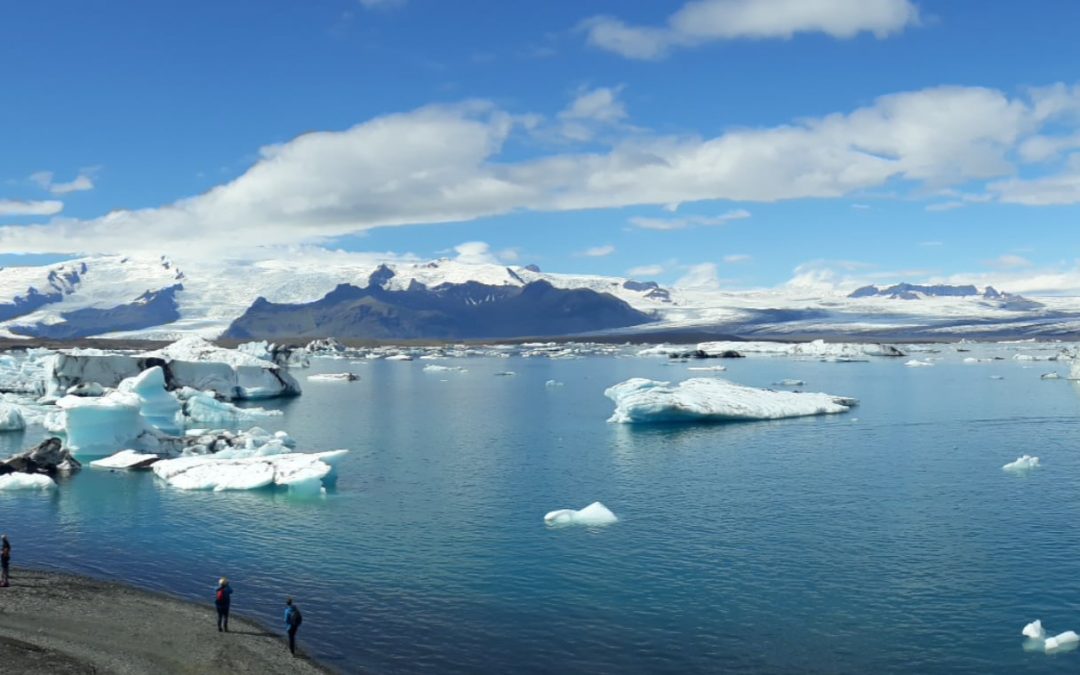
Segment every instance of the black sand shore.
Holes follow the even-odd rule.
[[[303,656],[291,657],[282,631],[274,631],[236,616],[230,618],[230,633],[218,633],[213,608],[112,583],[58,573],[13,568],[11,588],[0,588],[0,673],[106,673],[127,674],[144,673],[327,673],[332,672]],[[303,627],[298,635],[302,645]]]

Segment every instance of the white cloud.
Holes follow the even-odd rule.
[[[1021,256],[1014,254],[1005,254],[1000,256],[996,259],[988,262],[989,266],[1001,269],[1013,269],[1031,267],[1032,265],[1031,261]]]
[[[1011,98],[996,90],[974,87],[939,87],[884,96],[854,111],[801,120],[775,127],[733,129],[711,138],[633,132],[613,141],[608,150],[589,152],[550,152],[524,159],[501,156],[510,135],[533,123],[534,115],[512,115],[485,102],[433,106],[375,118],[343,131],[309,133],[285,143],[263,148],[258,161],[240,176],[205,193],[157,208],[117,211],[92,220],[55,219],[47,224],[0,227],[0,252],[83,253],[157,251],[196,244],[204,255],[279,245],[314,244],[380,227],[468,221],[518,211],[565,211],[635,206],[660,206],[700,201],[769,202],[794,199],[842,197],[901,183],[917,191],[1015,176],[1018,169],[1010,160],[1018,143],[1051,123],[1057,128],[1070,122],[1068,96],[1052,91]],[[1080,201],[1080,166],[1070,174],[1042,179],[1013,178],[990,184],[988,194],[1019,203],[1069,203]],[[750,215],[740,210],[709,219],[696,216],[646,221],[646,225],[667,228],[720,223]]]
[[[490,250],[490,246],[486,242],[478,241],[472,241],[470,242],[465,242],[454,247],[454,250],[457,254],[454,259],[458,262],[470,264],[499,264],[500,262],[496,256]]]
[[[674,286],[685,289],[708,290],[717,290],[720,286],[720,282],[717,270],[717,266],[713,263],[703,263],[696,265],[690,266],[685,274],[675,282]]]
[[[589,141],[605,129],[619,126],[628,117],[624,103],[618,97],[622,88],[601,87],[589,90],[581,90],[575,99],[557,115],[560,121],[559,132],[565,138],[576,141]]]
[[[627,270],[627,276],[632,278],[653,277],[663,274],[665,270],[663,266],[658,264],[654,265],[646,265],[634,267]]]
[[[55,215],[61,212],[63,208],[63,202],[55,200],[33,201],[10,200],[0,199],[0,216],[50,216]]]
[[[798,33],[823,33],[839,39],[848,39],[866,31],[881,39],[919,22],[918,8],[909,0],[696,0],[687,3],[668,18],[666,25],[661,27],[640,27],[628,25],[615,17],[597,16],[583,23],[590,44],[628,58],[641,59],[661,59],[676,47],[691,47],[713,41],[736,39],[789,39]]]
[[[722,261],[726,264],[738,264],[752,261],[752,256],[745,254],[731,254],[723,256]]]
[[[663,231],[685,229],[696,226],[716,226],[723,225],[735,220],[750,218],[750,212],[744,209],[737,209],[718,216],[711,217],[705,216],[689,216],[682,218],[665,218],[633,217],[628,220],[634,226],[642,229],[659,230]]]
[[[582,254],[582,255],[590,257],[604,257],[610,255],[616,251],[615,246],[611,245],[603,245],[586,249]]]
[[[66,182],[54,182],[54,172],[48,171],[42,171],[29,175],[30,180],[54,195],[61,195],[75,192],[92,190],[95,186],[92,177],[95,169],[83,169],[73,180]]]

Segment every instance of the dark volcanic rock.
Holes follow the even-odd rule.
[[[37,473],[54,476],[58,473],[68,473],[81,468],[81,463],[77,460],[64,448],[60,439],[55,437],[47,439],[34,448],[12,456],[6,460],[0,462],[0,475],[14,472],[29,473]]]
[[[288,337],[320,337],[328,335],[349,339],[466,339],[561,336],[620,328],[648,322],[654,319],[611,295],[586,289],[560,289],[543,280],[520,286],[494,286],[473,282],[445,284],[430,288],[414,281],[405,291],[392,291],[370,283],[365,289],[343,283],[317,302],[299,304],[276,304],[260,298],[226,330],[225,337],[240,339],[268,339]]]

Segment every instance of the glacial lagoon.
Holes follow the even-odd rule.
[[[287,430],[304,452],[349,448],[326,495],[297,496],[283,490],[211,492],[177,490],[149,474],[85,469],[50,492],[0,493],[0,526],[14,542],[14,564],[78,572],[209,602],[215,579],[226,574],[235,586],[234,609],[277,627],[282,597],[291,593],[305,611],[300,643],[325,663],[347,672],[595,672],[1064,673],[1080,669],[1080,652],[1026,650],[1021,628],[1039,618],[1051,635],[1080,625],[1080,383],[1039,378],[1046,371],[1068,375],[1067,364],[1013,358],[1052,356],[1058,345],[941,346],[908,355],[933,367],[905,367],[908,358],[873,358],[861,364],[763,356],[701,363],[623,355],[572,359],[472,357],[437,361],[317,360],[295,374],[304,386],[302,397],[257,402],[285,413],[259,421],[268,431]],[[854,396],[860,403],[846,414],[730,424],[627,425],[608,423],[614,407],[603,390],[635,376],[670,381],[714,376],[746,385]],[[556,509],[581,509],[598,500],[620,519],[607,527],[548,527],[543,515]],[[35,426],[0,436],[5,454],[31,446],[46,435]],[[1024,454],[1040,457],[1040,465],[1025,472],[1001,469]],[[307,375],[347,371],[361,376],[356,382],[309,380]],[[964,359],[993,355],[1004,360],[965,364]],[[725,372],[690,371],[721,363]],[[466,370],[424,369],[432,363]]]

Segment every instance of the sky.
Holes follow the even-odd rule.
[[[446,257],[725,289],[864,282],[933,281],[996,283],[1019,293],[1080,293],[1080,40],[1080,4],[1071,0],[675,0],[597,0],[539,3],[492,0],[186,0],[87,2],[83,0],[0,1],[0,265],[36,264],[91,253],[166,254],[180,259],[265,258],[326,249],[378,253],[388,259]]]

